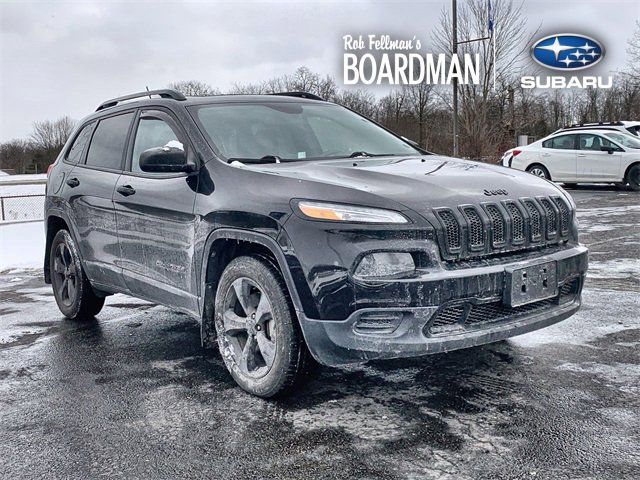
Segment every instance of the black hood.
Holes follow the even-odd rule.
[[[430,155],[418,157],[389,157],[308,162],[299,162],[251,166],[249,168],[297,179],[323,183],[357,190],[391,200],[418,211],[428,208],[445,207],[454,207],[462,204],[540,196],[558,195],[560,190],[550,182],[521,171],[470,161],[441,156]]]

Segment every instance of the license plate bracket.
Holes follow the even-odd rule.
[[[505,305],[512,307],[516,307],[543,300],[557,296],[558,292],[557,273],[557,266],[555,261],[518,268],[505,268],[506,282],[503,301]]]

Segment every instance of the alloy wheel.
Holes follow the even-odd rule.
[[[225,354],[231,357],[242,374],[248,377],[255,378],[262,377],[268,373],[274,363],[276,351],[275,323],[273,317],[271,304],[268,297],[261,287],[249,278],[242,277],[235,280],[228,290],[225,300],[222,318],[225,340]]]
[[[546,174],[544,170],[538,167],[533,167],[529,172],[533,175],[543,178],[546,178]]]
[[[78,277],[74,261],[69,247],[65,242],[61,242],[56,248],[54,258],[54,273],[56,293],[59,299],[64,305],[69,306],[75,302],[77,295]]]

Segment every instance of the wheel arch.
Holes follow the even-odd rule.
[[[536,160],[527,165],[525,169],[526,172],[528,172],[534,167],[538,166],[543,168],[547,173],[549,177],[548,180],[553,180],[549,168],[543,163],[539,160]]]
[[[69,218],[64,212],[55,210],[47,215],[45,223],[45,230],[46,234],[45,239],[45,243],[44,262],[43,267],[45,283],[50,284],[51,280],[50,270],[49,266],[50,252],[51,245],[56,234],[62,229],[66,229],[77,244],[77,237],[75,234],[75,227]],[[80,257],[81,263],[83,263],[82,256],[79,247],[77,250]]]
[[[623,178],[622,177],[623,182],[627,182],[628,175],[631,169],[636,166],[640,166],[640,161],[637,160],[628,165],[624,173]]]
[[[301,301],[283,251],[274,238],[267,235],[256,232],[225,227],[214,230],[208,237],[203,250],[203,259],[200,278],[201,287],[200,291],[201,333],[201,340],[204,347],[211,344],[215,338],[215,327],[213,321],[215,296],[220,276],[230,261],[239,256],[247,255],[259,257],[269,262],[282,274],[298,320],[303,309]]]

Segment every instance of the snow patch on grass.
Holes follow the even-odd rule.
[[[4,271],[10,269],[11,273],[20,273],[15,268],[42,268],[44,257],[44,253],[45,235],[43,221],[31,222],[8,224],[0,224],[0,272],[7,273]]]

